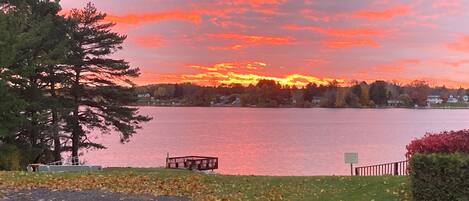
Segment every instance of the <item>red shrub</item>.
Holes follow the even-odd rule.
[[[406,157],[409,158],[415,153],[424,153],[422,154],[431,153],[454,153],[458,152],[463,153],[469,153],[469,130],[462,130],[460,131],[446,131],[441,133],[435,134],[427,133],[423,138],[414,140],[408,145],[406,147],[407,150]]]

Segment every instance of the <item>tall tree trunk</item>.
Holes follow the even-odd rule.
[[[73,119],[72,134],[72,164],[74,165],[78,165],[79,161],[79,156],[80,140],[82,133],[82,129],[80,125],[79,118],[79,101],[80,79],[80,73],[78,69],[76,69],[75,72],[75,79],[73,88],[74,104],[73,116],[72,121]]]
[[[56,109],[55,104],[52,108],[52,132],[54,144],[54,160],[57,161],[62,161],[61,152],[62,151],[60,138],[59,133],[59,128],[58,123],[59,123],[57,107]],[[55,87],[55,83],[53,83],[51,87],[51,91],[52,97],[56,98]]]
[[[78,119],[78,108],[77,106],[74,110],[73,115],[73,121],[72,140],[72,159],[73,157],[72,163],[73,165],[77,165],[79,160],[78,158],[80,143],[80,139],[81,131]]]
[[[61,156],[61,151],[62,151],[61,147],[61,143],[59,135],[58,122],[58,116],[57,111],[56,109],[52,109],[52,117],[53,131],[54,149],[54,160],[57,161],[61,161],[62,157]]]
[[[39,132],[40,134],[39,127],[38,117],[37,110],[34,108],[29,108],[30,116],[30,126],[29,130],[30,138],[30,144],[32,153],[31,154],[32,159],[31,157],[33,163],[39,163],[40,158],[42,154],[43,153],[37,154],[36,154],[38,146],[38,139],[40,139]],[[31,84],[30,89],[32,92],[27,99],[32,102],[37,101],[39,97],[35,94],[35,90],[37,90],[36,80],[32,78],[28,78]]]

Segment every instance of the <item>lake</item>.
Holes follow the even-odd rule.
[[[164,166],[167,152],[171,156],[198,155],[219,156],[219,173],[228,174],[255,175],[350,175],[350,166],[344,163],[344,152],[359,152],[359,165],[367,165],[405,160],[406,145],[414,138],[423,136],[427,132],[435,132],[469,128],[469,110],[405,109],[324,109],[320,108],[304,109],[284,108],[280,109],[248,108],[207,108],[173,107],[141,107],[141,114],[153,116],[154,120],[144,125],[128,144],[121,145],[116,134],[98,138],[97,142],[103,143],[109,149],[86,151],[84,158],[89,164],[97,164],[105,166],[134,167],[151,167]]]

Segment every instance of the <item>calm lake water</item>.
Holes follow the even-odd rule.
[[[152,116],[154,120],[148,123],[125,145],[120,144],[117,136],[98,137],[97,141],[107,146],[108,150],[88,151],[84,158],[88,163],[106,166],[135,167],[149,167],[164,166],[167,151],[171,156],[194,155],[206,155],[219,157],[219,172],[225,174],[260,175],[345,175],[350,174],[350,167],[344,163],[343,152],[359,152],[359,165],[366,165],[404,160],[405,146],[414,138],[423,136],[427,132],[436,132],[444,130],[469,128],[469,110],[425,110],[403,109],[278,109],[242,108],[183,108],[141,107],[141,113]]]

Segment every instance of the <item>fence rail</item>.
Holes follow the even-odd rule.
[[[360,176],[375,176],[392,175],[397,176],[404,175],[408,175],[409,171],[408,166],[408,161],[401,161],[397,162],[389,163],[374,165],[358,167],[355,168],[355,175]]]
[[[79,160],[79,157],[70,157],[64,160],[56,161],[49,163],[45,164],[48,165],[58,166],[63,165],[83,165],[84,163],[84,162]]]

